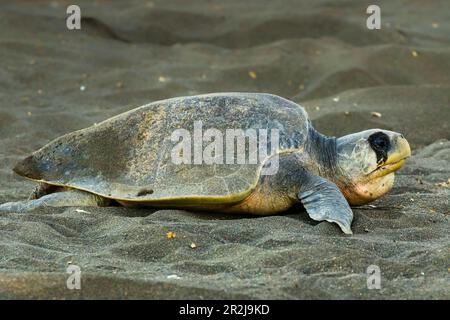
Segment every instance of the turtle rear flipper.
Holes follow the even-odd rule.
[[[37,199],[22,201],[5,203],[0,205],[0,212],[17,212],[21,213],[30,211],[40,207],[58,207],[81,206],[106,206],[109,204],[110,200],[106,198],[87,192],[79,190],[67,190],[69,191],[57,192],[48,194]]]
[[[44,183],[38,183],[29,196],[28,200],[31,200],[38,199],[44,196],[55,192],[59,189],[63,189],[61,187]]]
[[[338,224],[342,231],[346,234],[352,234],[351,225],[353,218],[353,213],[347,201],[339,189],[335,184],[328,180],[319,176],[308,175],[308,183],[302,186],[298,196],[310,217],[314,220],[319,221],[326,221]]]

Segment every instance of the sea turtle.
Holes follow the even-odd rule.
[[[38,182],[38,186],[27,201],[12,202],[0,205],[0,212],[24,212],[40,206],[106,206],[110,205],[141,206],[269,215],[284,211],[300,202],[312,219],[337,223],[344,233],[351,234],[352,211],[349,205],[361,205],[377,199],[393,187],[394,172],[403,166],[406,158],[410,156],[410,148],[406,139],[399,133],[379,129],[369,130],[336,138],[323,135],[314,129],[305,110],[298,104],[275,95],[259,93],[215,93],[157,101],[124,113],[87,128],[64,135],[49,143],[17,164],[13,170],[19,175]]]

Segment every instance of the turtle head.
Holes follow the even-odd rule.
[[[400,133],[384,130],[374,129],[348,135],[337,139],[336,143],[337,159],[337,166],[340,173],[336,182],[351,205],[361,205],[372,201],[382,196],[393,187],[395,171],[399,170],[404,165],[405,161],[411,154],[410,146],[406,139]]]

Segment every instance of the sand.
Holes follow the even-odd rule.
[[[447,1],[376,1],[382,8],[382,30],[372,31],[365,28],[366,6],[362,1],[229,1],[94,1],[79,1],[83,17],[81,31],[70,31],[65,28],[66,7],[71,1],[35,1],[1,2],[0,10],[0,203],[25,199],[34,185],[13,174],[11,169],[17,161],[61,134],[85,127],[127,110],[158,99],[220,91],[272,92],[304,105],[315,125],[321,132],[336,136],[370,128],[382,128],[403,132],[413,148],[413,156],[397,176],[395,187],[389,194],[370,205],[354,209],[353,236],[345,236],[332,224],[314,222],[298,207],[282,215],[267,217],[231,216],[215,213],[119,208],[42,208],[29,213],[0,214],[0,298],[70,299],[74,298],[229,299],[450,299],[450,188],[444,184],[450,177],[450,7]],[[81,290],[68,290],[66,268],[70,263],[81,267]],[[382,275],[380,290],[368,290],[366,269],[371,264],[379,265]],[[176,232],[175,239],[167,239],[166,232]]]

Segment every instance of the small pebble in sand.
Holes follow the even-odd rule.
[[[321,110],[320,109],[320,106],[316,106],[315,109],[317,111]]]
[[[371,114],[373,117],[380,118],[382,117],[382,114],[378,112],[371,112]]]
[[[413,57],[418,57],[418,52],[414,50],[412,50],[411,53]]]
[[[168,239],[172,239],[176,238],[176,233],[171,231],[166,234],[166,235]]]
[[[336,98],[333,98],[334,103],[335,102],[339,102],[340,98],[338,97],[334,97]]]
[[[411,200],[409,201],[414,202],[414,199],[412,198],[409,199]]]
[[[85,91],[86,87],[87,86],[81,85],[80,87],[80,91]]]
[[[345,111],[344,114],[345,115],[347,116],[351,114],[350,113],[349,111]]]
[[[81,213],[90,213],[90,212],[80,209],[75,209],[76,212]]]
[[[197,247],[197,246],[193,241],[190,245],[190,246],[192,249],[196,249]]]
[[[252,71],[249,71],[248,74],[252,79],[256,79],[257,77],[257,76],[256,72]]]

